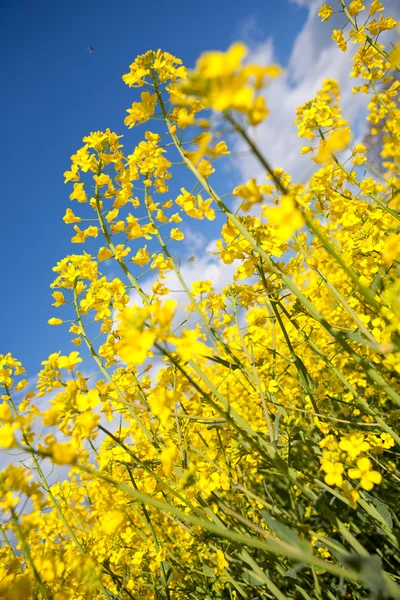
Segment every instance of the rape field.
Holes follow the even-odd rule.
[[[56,351],[43,361],[35,391],[26,391],[28,379],[18,358],[0,354],[0,448],[14,457],[0,474],[1,501],[0,597],[9,600],[40,599],[64,600],[299,599],[400,598],[400,491],[399,431],[400,385],[400,108],[400,45],[384,45],[385,33],[397,26],[378,0],[365,6],[361,0],[339,1],[333,7],[323,4],[318,15],[324,20],[341,11],[344,28],[331,33],[341,53],[356,45],[351,76],[357,79],[353,92],[368,96],[368,130],[379,146],[378,161],[352,130],[341,110],[339,83],[328,78],[314,98],[298,109],[295,124],[314,169],[306,184],[295,181],[281,169],[273,169],[254,139],[257,126],[270,116],[263,89],[281,73],[280,66],[248,64],[245,45],[237,42],[225,52],[205,52],[189,72],[177,57],[158,49],[137,57],[122,79],[133,91],[124,125],[139,129],[142,140],[133,148],[115,131],[90,132],[74,155],[64,176],[74,208],[66,208],[64,220],[71,227],[73,244],[86,244],[88,251],[70,254],[55,265],[52,292],[57,315],[48,322],[69,332],[76,350],[66,355]],[[179,250],[186,223],[221,222],[215,252],[234,277],[221,291],[201,276],[191,285],[185,282]],[[232,189],[214,189],[213,173],[232,159],[230,147],[238,137],[264,171],[264,180],[251,179]],[[183,292],[176,301],[166,280],[172,272]],[[171,177],[185,182],[176,198],[170,198]],[[46,474],[50,464],[59,475],[53,484]],[[150,291],[145,291],[144,279],[154,277]],[[196,269],[197,255],[186,262]]]

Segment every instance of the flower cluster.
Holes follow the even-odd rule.
[[[298,183],[281,169],[272,169],[248,130],[267,117],[265,84],[280,73],[278,67],[246,64],[244,44],[202,55],[191,72],[177,58],[161,50],[138,56],[123,79],[130,88],[145,88],[126,112],[127,141],[110,130],[88,134],[64,174],[73,208],[67,208],[63,221],[72,231],[72,243],[87,245],[59,261],[53,269],[51,326],[68,327],[72,345],[43,359],[36,382],[27,376],[20,362],[10,354],[0,355],[0,448],[9,455],[0,475],[0,597],[7,599],[82,600],[88,598],[161,600],[248,598],[365,598],[369,588],[374,598],[400,597],[397,579],[399,522],[400,290],[400,128],[398,51],[383,48],[384,31],[394,28],[394,20],[383,15],[381,2],[340,1],[344,27],[332,33],[341,50],[358,43],[350,76],[364,80],[353,91],[369,95],[369,135],[363,140],[355,138],[341,109],[339,83],[328,78],[312,100],[297,109],[298,136],[308,140],[301,153],[311,155],[314,171],[307,182]],[[264,169],[264,181],[252,177],[219,195],[216,163],[230,160],[238,136]],[[192,223],[219,231],[214,248],[215,263],[232,275],[223,289],[195,255],[188,258],[187,241]],[[209,123],[211,110],[223,121],[227,139]],[[131,147],[129,130],[146,125],[140,142]],[[340,8],[323,4],[319,14],[325,22]],[[184,279],[189,270],[196,273],[190,282]],[[175,185],[175,179],[184,170],[184,180]]]

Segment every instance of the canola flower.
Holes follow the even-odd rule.
[[[0,447],[13,458],[0,474],[0,597],[7,599],[112,599],[355,598],[398,598],[399,529],[400,283],[400,129],[398,47],[384,48],[384,33],[396,25],[378,0],[323,4],[319,13],[323,22],[340,10],[344,26],[331,34],[341,51],[356,44],[351,76],[364,80],[353,92],[368,94],[371,136],[381,136],[380,168],[370,165],[368,146],[355,139],[341,109],[338,82],[328,78],[314,98],[297,109],[295,125],[316,170],[305,185],[294,182],[282,169],[273,169],[253,140],[250,129],[269,117],[265,86],[281,72],[276,65],[248,65],[245,46],[237,42],[225,52],[206,52],[189,72],[179,59],[161,50],[138,56],[122,79],[131,88],[143,88],[127,110],[126,128],[144,127],[142,140],[132,149],[122,136],[109,130],[87,134],[64,175],[75,208],[67,208],[63,221],[72,228],[72,244],[88,244],[89,251],[73,253],[56,263],[52,293],[54,313],[48,324],[68,328],[75,351],[53,353],[43,361],[35,389],[30,389],[22,364],[10,354],[0,354]],[[183,277],[179,248],[190,220],[216,221],[222,231],[215,245],[221,264],[235,266],[231,283],[221,290],[202,278],[188,286]],[[251,179],[220,195],[212,183],[219,161],[229,160],[233,136],[240,136],[265,170],[265,181]],[[183,320],[166,284],[173,271],[188,299]],[[179,186],[177,196],[169,183],[187,168],[193,178],[193,191]],[[231,134],[223,141],[211,127],[210,111],[217,112]],[[49,466],[70,471],[51,484],[46,475]],[[151,121],[163,117],[165,133],[151,131]],[[106,261],[113,265],[111,278],[101,272]],[[90,355],[95,376],[84,376]],[[145,274],[153,279],[151,289],[141,283]]]

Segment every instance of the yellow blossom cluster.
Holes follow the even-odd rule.
[[[67,208],[63,220],[72,230],[72,244],[86,244],[86,251],[72,253],[55,264],[49,325],[68,328],[73,346],[43,359],[37,380],[27,376],[20,362],[9,353],[0,355],[0,445],[5,459],[0,475],[0,598],[7,600],[211,600],[263,598],[398,598],[400,442],[400,121],[397,47],[384,49],[385,32],[396,26],[379,1],[343,0],[319,9],[322,22],[339,12],[344,26],[332,33],[341,50],[356,44],[351,75],[362,80],[353,92],[368,95],[368,137],[358,140],[341,110],[339,83],[328,78],[314,97],[296,110],[297,135],[308,140],[301,153],[311,155],[313,171],[307,182],[298,183],[281,168],[273,168],[254,141],[251,128],[267,117],[265,84],[279,73],[279,67],[245,64],[246,46],[237,42],[225,52],[203,53],[192,72],[170,53],[152,50],[134,60],[123,80],[131,88],[144,88],[127,111],[126,129],[146,127],[134,149],[112,130],[86,135],[64,176],[76,208]],[[220,193],[217,162],[228,162],[238,137],[266,173],[263,182],[254,177]],[[198,221],[215,233],[214,261],[229,280],[223,287],[198,255],[187,259],[190,227]],[[210,111],[218,112],[229,138],[226,142],[211,125]]]

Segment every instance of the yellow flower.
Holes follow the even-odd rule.
[[[248,121],[250,125],[255,126],[262,122],[269,114],[269,110],[266,105],[266,99],[262,96],[257,96],[254,101],[248,112]]]
[[[350,143],[351,137],[351,131],[347,128],[334,131],[326,140],[322,140],[315,160],[318,163],[324,163],[328,162],[331,158],[333,153],[339,151],[343,150]]]
[[[400,234],[392,233],[386,240],[382,253],[382,259],[386,265],[390,265],[397,257],[400,253]]]
[[[399,43],[389,54],[388,59],[393,67],[396,68],[400,66],[400,45]]]
[[[58,307],[64,304],[65,303],[65,299],[63,293],[58,291],[57,291],[52,294],[52,295],[55,300],[55,302],[51,305]]]
[[[101,247],[98,252],[97,259],[98,257],[99,262],[106,260],[112,257],[113,256],[113,252],[110,249],[105,247]]]
[[[370,450],[370,445],[365,439],[364,435],[360,433],[353,433],[346,436],[342,437],[339,443],[339,449],[346,451],[350,459],[353,460],[363,452]]]
[[[322,468],[326,473],[324,479],[327,484],[331,486],[334,485],[341,487],[343,482],[343,476],[344,468],[343,464],[337,462],[333,462],[329,460],[323,460],[322,464]]]
[[[100,400],[99,393],[97,389],[93,388],[87,392],[87,394],[78,393],[76,397],[76,403],[78,410],[83,411],[93,408],[99,404]]]
[[[337,42],[338,46],[343,52],[347,52],[347,43],[346,41],[342,30],[334,30],[332,35],[332,39]]]
[[[52,318],[48,320],[48,324],[57,326],[62,324],[63,322],[63,320],[58,318]]]
[[[28,380],[21,380],[14,386],[15,391],[20,391],[25,388],[28,384]]]
[[[141,102],[134,102],[131,108],[127,110],[128,114],[124,121],[125,125],[131,128],[137,123],[143,123],[149,120],[154,113],[155,108],[157,101],[157,94],[149,94],[151,93],[146,91],[141,93]]]
[[[174,460],[176,459],[179,454],[177,447],[174,444],[170,443],[163,448],[160,455],[160,459],[162,464],[162,468],[165,475],[170,475],[173,469]]]
[[[318,13],[318,16],[320,16],[322,21],[328,20],[332,15],[333,12],[332,7],[325,4],[322,4],[322,5]]]
[[[117,208],[112,209],[114,210],[109,211],[105,217],[108,223],[112,222],[118,215],[119,213],[119,209]]]
[[[348,481],[344,481],[343,484],[342,489],[342,493],[349,501],[352,507],[355,508],[359,499],[360,495],[358,491],[351,487],[351,486]]]
[[[75,424],[74,431],[78,437],[86,438],[90,438],[94,430],[97,426],[100,419],[100,416],[91,412],[83,412],[78,415],[75,420]]]
[[[64,218],[63,216],[63,221],[67,224],[81,222],[82,219],[78,216],[76,216],[70,208],[67,208],[66,211]]]
[[[183,232],[182,232],[177,228],[172,228],[170,234],[170,238],[179,241],[184,239],[184,237],[185,237]]]
[[[82,360],[79,356],[79,352],[75,351],[74,351],[69,354],[69,356],[60,356],[58,359],[58,365],[59,369],[64,368],[70,371],[78,364],[82,362]]]
[[[384,10],[384,9],[380,1],[378,0],[373,0],[371,4],[369,12],[369,16],[373,16],[376,12]]]
[[[132,311],[126,308],[118,317],[121,322],[119,329],[121,340],[116,345],[116,349],[121,359],[127,363],[131,363],[142,364],[145,360],[156,339],[156,331],[144,327],[144,320],[141,322],[136,322],[135,318],[131,319]]]
[[[350,15],[353,16],[357,16],[359,12],[360,12],[365,9],[365,5],[364,7],[362,0],[352,0],[349,5],[348,10]]]
[[[139,308],[135,305],[131,308],[126,308],[118,314],[117,318],[120,322],[118,332],[121,339],[115,345],[118,353],[122,360],[128,363],[133,363],[142,364],[151,351],[151,348],[156,340],[163,341],[171,325],[175,309],[176,303],[171,300],[164,303],[154,302],[151,306]],[[160,281],[155,285],[161,285]]]
[[[230,152],[225,141],[222,140],[216,144],[214,148],[212,148],[211,153],[212,158],[216,158],[224,155],[228,155],[231,153]]]
[[[139,265],[140,266],[144,266],[149,263],[151,259],[150,254],[147,250],[147,246],[145,245],[144,247],[139,249],[136,254],[131,260],[134,263]]]
[[[131,249],[130,247],[125,247],[125,245],[123,244],[118,244],[115,249],[115,258],[120,261],[126,256],[130,253]]]
[[[260,203],[262,202],[264,197],[263,195],[261,186],[258,186],[255,177],[243,185],[237,186],[233,191],[233,195],[245,199],[241,206],[242,210],[249,210],[253,204]]]
[[[19,427],[15,424],[7,423],[0,427],[0,447],[4,449],[9,449],[16,445],[15,434],[16,429]]]
[[[261,96],[255,96],[255,91],[264,86],[264,77],[275,77],[280,73],[280,69],[275,66],[262,67],[255,65],[242,66],[242,61],[247,51],[246,47],[240,43],[235,43],[225,52],[211,52],[203,54],[198,61],[194,72],[190,73],[188,78],[182,85],[182,92],[193,94],[195,98],[199,98],[203,105],[219,111],[230,109],[236,110],[247,115],[249,124],[256,125],[263,120],[268,113],[265,104],[265,99]]]
[[[102,529],[106,534],[111,536],[116,534],[121,527],[125,521],[126,517],[124,512],[117,510],[112,510],[104,513],[102,517],[102,521],[101,526]]]
[[[75,464],[78,454],[76,449],[67,443],[58,443],[51,446],[51,458],[54,463],[61,466],[62,465]]]
[[[367,491],[371,491],[375,485],[379,485],[382,481],[382,475],[377,471],[371,470],[372,466],[371,460],[366,457],[362,457],[357,462],[357,468],[352,468],[348,470],[348,476],[352,479],[360,479],[360,486]]]
[[[201,219],[205,218],[211,221],[215,219],[215,214],[214,210],[211,206],[213,199],[211,198],[203,201],[202,196],[199,194],[197,197],[198,208],[196,212],[196,217]],[[191,216],[193,215],[188,215]]]
[[[180,338],[171,338],[171,342],[175,344],[177,353],[181,356],[182,359],[187,361],[191,359],[194,355],[199,354],[205,354],[207,351],[207,347],[203,343],[198,341],[198,333],[194,330],[184,330],[182,333]]]
[[[176,118],[177,124],[180,129],[184,129],[185,128],[189,125],[193,124],[195,120],[195,114],[193,113],[190,114],[185,107],[184,107],[177,109]]]
[[[366,148],[364,144],[360,143],[358,144],[356,144],[353,149],[353,154],[362,154],[366,152]]]
[[[196,64],[199,75],[208,79],[213,79],[231,74],[240,67],[243,59],[247,53],[247,49],[245,45],[241,43],[236,43],[231,45],[227,52],[208,52],[203,54]]]
[[[76,200],[80,203],[83,203],[87,202],[87,197],[84,188],[84,183],[75,183],[73,187],[73,191],[70,195],[70,200]]]
[[[217,549],[216,553],[214,556],[214,558],[216,562],[217,567],[215,571],[216,571],[217,575],[222,574],[225,569],[225,568],[229,566],[229,564],[225,557],[224,553],[219,549]]]
[[[16,496],[12,491],[7,491],[2,498],[1,496],[0,499],[0,507],[4,509],[11,509],[15,508],[20,501],[20,497]]]
[[[270,393],[274,393],[278,391],[279,389],[279,385],[277,381],[273,379],[268,382],[268,392]]]
[[[209,293],[212,289],[213,285],[212,281],[206,280],[208,281],[197,281],[193,282],[191,288],[192,288],[192,292],[194,296],[199,296],[203,294]]]
[[[13,419],[13,414],[9,406],[6,402],[2,402],[0,405],[0,421],[6,422],[10,423]]]
[[[389,449],[395,445],[394,439],[393,438],[390,434],[383,432],[380,436],[383,442],[383,446],[385,449]]]
[[[215,172],[215,170],[212,166],[210,162],[205,159],[201,159],[197,167],[198,170],[200,175],[206,179],[213,173]]]
[[[165,427],[167,425],[168,419],[170,415],[173,410],[176,403],[180,396],[173,390],[166,389],[158,386],[149,399],[150,406],[153,414],[159,417],[162,425]]]
[[[303,216],[297,206],[294,198],[289,195],[282,195],[279,206],[266,209],[265,213],[270,223],[276,227],[276,236],[283,241],[287,241],[295,232],[303,226],[304,222]]]
[[[309,153],[313,151],[314,148],[311,146],[307,146],[303,145],[301,148],[301,153],[304,155]]]

